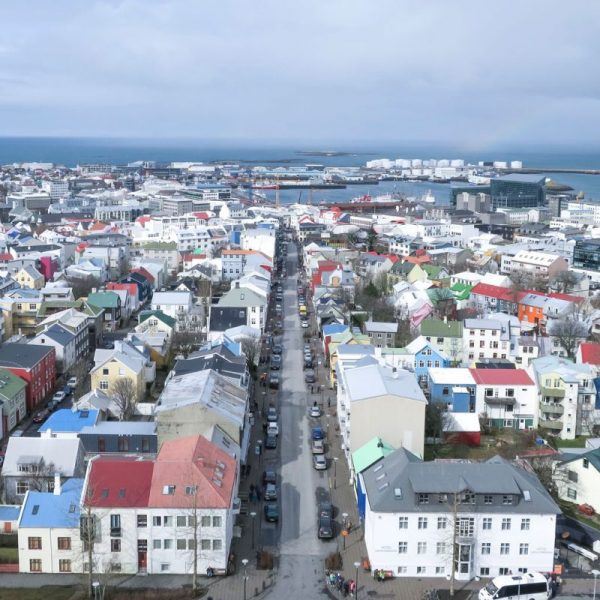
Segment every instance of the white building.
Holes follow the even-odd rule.
[[[180,323],[186,320],[192,311],[193,303],[193,297],[191,292],[187,291],[172,291],[168,292],[154,292],[152,297],[151,310],[160,310],[165,314],[175,319]]]
[[[556,485],[559,497],[563,500],[576,504],[587,504],[593,507],[596,513],[600,512],[600,448],[595,448],[584,453],[576,455],[556,464],[553,478]]]
[[[510,332],[508,326],[498,321],[490,319],[465,319],[463,330],[463,359],[470,364],[476,360],[485,359],[505,359],[509,358],[510,352]]]
[[[553,570],[556,516],[561,511],[534,475],[497,457],[481,463],[433,461],[423,462],[401,447],[360,473],[361,488],[365,494],[364,537],[372,570],[383,569],[401,577],[446,577],[451,574],[453,558],[456,564],[455,578],[468,581],[477,576],[486,577],[530,571],[549,572]]]

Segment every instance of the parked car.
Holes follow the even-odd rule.
[[[274,406],[270,406],[268,407],[267,416],[267,421],[270,422],[276,422],[278,418],[277,410]]]
[[[264,500],[267,501],[276,501],[277,499],[277,490],[276,485],[272,483],[268,483],[265,487],[264,496]]]
[[[581,504],[577,507],[579,512],[583,514],[588,516],[592,516],[595,514],[595,510],[591,505],[587,504]]]
[[[65,392],[61,390],[55,393],[52,398],[52,401],[58,404],[64,400],[65,399],[67,395]]]
[[[276,449],[277,447],[277,436],[273,435],[267,435],[266,437],[265,444],[265,448],[268,449]]]
[[[268,422],[266,431],[268,436],[269,435],[273,435],[278,436],[279,434],[279,427],[277,421],[273,421],[275,422]]]
[[[277,479],[277,475],[275,471],[269,470],[265,470],[262,477],[263,485],[272,484],[276,484]]]
[[[324,454],[325,451],[324,442],[323,440],[312,440],[311,446],[311,450],[313,454]]]
[[[309,324],[307,320],[302,320],[301,323],[301,327],[304,328],[308,328],[309,326]]]
[[[268,502],[270,503],[265,503],[264,508],[264,514],[266,522],[278,522],[279,518],[279,508],[277,502]]]
[[[320,516],[323,515],[328,516],[333,519],[334,514],[333,511],[333,506],[331,502],[327,501],[323,501],[319,503],[318,507],[318,511]]]
[[[313,455],[313,465],[316,470],[326,470],[327,468],[327,462],[324,454],[317,454]]]
[[[36,414],[32,419],[34,423],[41,423],[49,416],[50,412],[48,409],[43,409],[43,410]]]
[[[323,440],[324,438],[324,433],[321,427],[313,427],[311,431],[311,439],[314,440]]]
[[[323,539],[329,539],[333,538],[334,534],[333,525],[333,521],[330,516],[324,515],[320,515],[318,521],[318,538]]]
[[[273,389],[278,389],[280,381],[279,376],[277,373],[271,373],[270,377],[269,378],[269,387]]]
[[[321,415],[321,410],[319,406],[315,404],[310,408],[310,417],[315,418],[319,418]]]
[[[283,350],[282,345],[280,344],[274,344],[272,348],[272,354],[277,355],[281,355]]]
[[[73,389],[74,389],[78,386],[79,380],[78,382],[78,377],[74,376],[68,379],[67,384],[68,385]]]
[[[305,373],[305,377],[304,378],[306,383],[311,384],[315,383],[316,382],[316,378],[314,373],[311,369]]]
[[[279,370],[281,367],[282,360],[280,355],[272,355],[271,358],[271,367],[270,365],[271,370]]]

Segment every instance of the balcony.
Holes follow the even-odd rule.
[[[540,388],[540,392],[542,396],[545,396],[559,398],[564,398],[565,394],[565,390],[562,388],[558,388],[542,386]]]
[[[506,404],[511,405],[515,405],[516,401],[515,397],[501,396],[486,396],[485,399],[486,404],[491,405],[502,405]]]
[[[558,416],[562,416],[564,413],[564,408],[562,404],[546,402],[540,402],[540,409],[542,413],[550,414]]]
[[[561,431],[563,428],[563,424],[561,420],[542,417],[539,421],[539,426],[543,428],[549,429],[555,431]]]

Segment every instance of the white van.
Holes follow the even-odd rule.
[[[499,576],[495,578],[483,588],[479,591],[479,600],[548,600],[551,594],[551,588],[548,580],[545,575],[538,572],[531,572],[517,575]]]

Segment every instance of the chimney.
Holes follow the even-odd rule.
[[[59,473],[55,473],[54,476],[54,495],[60,496],[61,494],[61,477]]]

